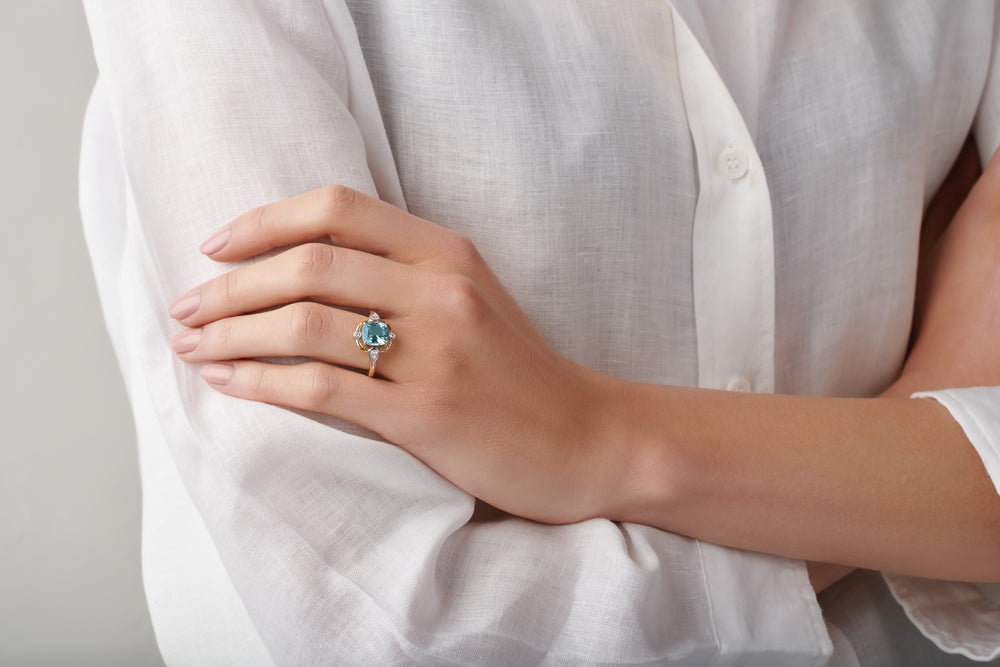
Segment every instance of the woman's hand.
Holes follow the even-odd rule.
[[[219,262],[246,260],[273,248],[296,246],[211,280],[180,297],[169,312],[189,329],[172,338],[171,347],[186,362],[214,362],[202,368],[202,377],[219,391],[236,397],[326,413],[364,426],[403,448],[470,493],[506,511],[553,524],[600,516],[620,481],[614,478],[617,454],[599,446],[600,376],[555,353],[504,289],[467,238],[350,189],[333,185],[252,210],[236,219],[204,244],[201,250]],[[376,311],[397,336],[377,362],[375,377],[368,377],[369,354],[359,349],[353,334],[370,310]],[[298,365],[269,364],[247,358],[302,355],[318,360]]]

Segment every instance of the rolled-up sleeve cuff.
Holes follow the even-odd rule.
[[[936,581],[891,574],[883,574],[894,597],[903,607],[907,615],[920,631],[944,651],[963,655],[974,660],[985,661],[1000,657],[1000,604],[983,593],[982,587],[969,583]],[[943,405],[958,423],[979,455],[989,476],[1000,494],[1000,387],[974,387],[914,393],[910,398],[931,398]]]

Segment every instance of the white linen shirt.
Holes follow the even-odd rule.
[[[330,418],[226,397],[209,388],[165,344],[180,327],[166,315],[167,304],[186,290],[226,269],[197,253],[198,243],[218,227],[253,207],[336,182],[356,187],[467,235],[556,350],[581,364],[626,379],[734,390],[834,396],[874,396],[898,376],[909,336],[921,215],[973,126],[984,158],[1000,144],[1000,91],[995,70],[997,8],[993,2],[692,2],[580,0],[273,2],[151,0],[141,3],[84,0],[100,73],[85,118],[80,175],[82,214],[105,314],[135,411],[143,482],[143,567],[149,607],[167,664],[600,664],[823,665],[834,650],[801,561],[729,549],[646,527],[598,520],[550,527],[518,519],[472,524],[473,500],[402,451],[362,429]],[[1000,653],[1000,609],[982,587],[886,576],[917,627],[946,650],[984,659]],[[1000,388],[930,392],[954,414],[1000,486]]]

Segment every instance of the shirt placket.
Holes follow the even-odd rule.
[[[764,169],[748,129],[730,93],[700,43],[676,10],[673,23],[680,85],[697,161],[699,191],[694,218],[692,246],[693,289],[698,355],[698,385],[703,388],[761,392],[774,392],[775,277],[772,211]]]

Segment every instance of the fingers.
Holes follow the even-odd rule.
[[[337,244],[409,264],[421,263],[439,254],[458,235],[446,229],[407,213],[387,203],[344,186],[332,185],[256,208],[238,217],[203,243],[201,250],[215,260],[227,262],[246,259],[275,248],[299,244],[327,238]]]
[[[306,356],[329,363],[366,369],[369,363],[368,354],[359,348],[353,336],[354,331],[363,318],[353,313],[310,302],[299,302],[268,312],[227,318],[210,323],[201,328],[186,330],[176,335],[170,342],[171,347],[185,362],[198,362],[272,356]],[[390,361],[388,366],[380,365],[380,376],[385,377],[383,370],[393,365]]]
[[[309,243],[232,271],[207,282],[178,299],[170,308],[170,315],[188,327],[197,327],[214,320],[308,299],[350,308],[372,309],[389,318],[414,300],[415,268],[362,252],[320,243]]]
[[[402,401],[396,385],[320,362],[311,362],[295,365],[283,365],[252,361],[236,361],[205,365],[201,371],[202,377],[218,391],[235,397],[328,414],[345,419],[383,435],[392,425],[391,408]]]

